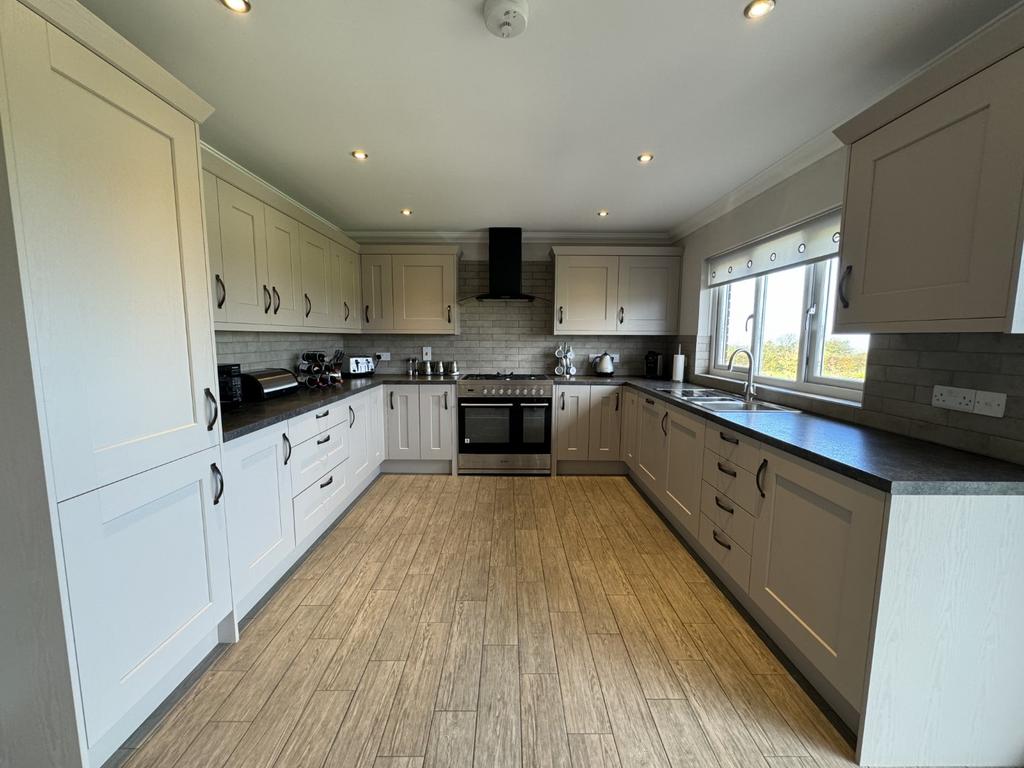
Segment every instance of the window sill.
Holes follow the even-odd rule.
[[[778,402],[778,404],[810,410],[815,410],[815,406],[837,406],[842,408],[859,409],[863,407],[861,401],[848,399],[759,383],[755,385],[760,399],[770,402]],[[712,374],[695,373],[693,377],[695,383],[741,394],[743,390],[744,381]]]

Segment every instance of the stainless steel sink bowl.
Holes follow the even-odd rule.
[[[723,400],[707,400],[692,402],[698,407],[714,412],[797,412],[795,409],[760,401],[747,402],[742,400]]]

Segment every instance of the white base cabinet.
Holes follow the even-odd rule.
[[[590,444],[590,426],[591,392],[589,386],[564,385],[555,387],[555,415],[554,424],[557,460],[585,460],[589,458]]]
[[[454,387],[446,384],[430,385],[412,385],[389,385],[385,392],[386,430],[387,437],[385,457],[389,460],[433,460],[450,461],[454,459],[455,397]]]
[[[617,385],[592,385],[590,389],[589,430],[589,446],[588,451],[590,460],[615,461],[620,459],[621,426],[622,420],[622,388]]]
[[[640,481],[652,495],[658,498],[662,497],[662,492],[667,464],[668,408],[663,402],[646,395],[639,394],[636,463],[636,474]]]
[[[91,747],[172,671],[231,612],[231,590],[226,539],[225,503],[216,500],[222,488],[214,466],[219,462],[219,449],[210,449],[58,504],[62,546],[86,732]]]
[[[287,431],[287,424],[279,428],[270,428],[225,444],[222,450],[226,486],[224,503],[227,520],[232,589],[236,604],[247,596],[293,552],[296,542],[294,521],[292,513],[292,471],[296,458]]]
[[[668,508],[669,513],[677,523],[694,535],[698,535],[699,525],[702,474],[701,459],[704,453],[705,423],[703,419],[678,409],[669,408],[664,423],[663,435],[665,446],[665,471],[661,498]]]
[[[623,388],[622,399],[622,419],[620,445],[620,456],[632,473],[636,474],[637,466],[637,438],[639,419],[639,399],[636,391],[630,388]]]

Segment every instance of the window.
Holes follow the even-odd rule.
[[[747,361],[744,355],[736,357],[735,371],[728,372],[728,361],[737,348],[747,348],[754,354],[755,382],[846,399],[859,399],[865,376],[869,335],[839,335],[833,331],[838,258],[833,257],[815,263],[795,266],[719,286],[713,289],[716,322],[712,374],[745,379]]]

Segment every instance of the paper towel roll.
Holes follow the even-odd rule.
[[[685,377],[685,370],[686,356],[682,354],[673,354],[672,380],[678,382],[683,382]]]

